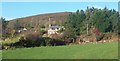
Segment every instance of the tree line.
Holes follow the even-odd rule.
[[[82,35],[83,34],[87,34],[87,30],[88,31],[92,28],[94,27],[95,28],[99,30],[100,32],[105,33],[109,32],[120,33],[118,30],[120,30],[119,25],[120,21],[119,19],[119,15],[118,11],[117,11],[113,9],[109,10],[106,6],[104,9],[100,9],[92,7],[91,8],[87,7],[88,8],[84,11],[85,10],[78,10],[75,12],[70,14],[67,21],[65,23],[65,27],[67,28],[66,30],[67,32],[71,32],[71,35],[70,33],[69,37],[74,36]]]

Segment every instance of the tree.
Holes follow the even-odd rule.
[[[111,22],[112,27],[111,25],[112,28],[112,32],[117,32],[119,25],[118,27],[119,22],[118,18],[119,20],[119,13],[114,10],[110,11],[112,12],[110,17],[109,18]]]
[[[100,30],[102,32],[109,32],[111,29],[111,23],[108,16],[106,11],[102,10],[98,10],[97,12],[96,10],[92,17],[93,22],[92,20],[94,26]],[[101,26],[101,24],[102,24],[102,25]]]
[[[1,34],[1,37],[6,38],[7,35],[6,34],[7,22],[5,19],[6,18],[1,17],[0,22],[1,26],[0,29],[1,33],[0,31]]]
[[[85,20],[86,16],[83,10],[80,11],[80,13],[78,9],[76,12],[77,13],[74,13],[70,14],[67,22],[67,25],[68,23],[67,28],[71,29],[70,28],[73,30],[75,36],[80,35],[82,33],[83,29],[83,27],[84,23],[83,23]]]
[[[118,34],[120,38],[120,16],[117,24],[118,26]]]

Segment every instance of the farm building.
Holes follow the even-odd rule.
[[[49,35],[54,34],[58,34],[58,31],[62,29],[66,29],[62,26],[51,26],[50,28],[49,26],[48,33]]]

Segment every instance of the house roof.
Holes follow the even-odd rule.
[[[57,28],[61,28],[61,26],[51,26],[50,28],[56,29]]]

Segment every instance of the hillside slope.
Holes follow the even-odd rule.
[[[71,12],[57,12],[59,13],[55,13],[43,14],[37,15],[26,17],[14,19],[9,21],[8,25],[6,26],[9,28],[13,28],[15,23],[17,22],[15,21],[19,21],[22,25],[23,26],[30,25],[36,27],[40,25],[43,25],[48,26],[49,22],[49,17],[50,19],[50,23],[55,24],[60,24],[64,22],[66,20],[68,16]]]

